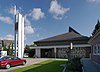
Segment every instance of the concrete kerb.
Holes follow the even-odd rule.
[[[66,72],[67,66],[67,64],[60,64],[62,65],[59,65],[63,67],[63,71],[61,72]]]
[[[84,69],[82,59],[79,61],[81,61],[82,67],[82,72],[84,72]]]
[[[84,72],[84,69],[82,65],[82,72]]]

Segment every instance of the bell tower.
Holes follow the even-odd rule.
[[[16,7],[15,5],[14,9],[15,9],[14,13],[15,11],[14,15],[15,13],[15,56],[21,58],[23,58],[24,50],[24,18],[18,11],[17,13]]]

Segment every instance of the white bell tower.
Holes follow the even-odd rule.
[[[24,18],[20,13],[16,11],[16,6],[14,7],[15,11],[14,10],[15,14],[14,12],[15,16],[15,56],[21,58],[23,58],[24,50]]]

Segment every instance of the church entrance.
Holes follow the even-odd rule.
[[[41,49],[41,57],[44,58],[50,58],[54,57],[54,55],[53,48],[49,49]]]

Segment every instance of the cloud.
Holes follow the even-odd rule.
[[[14,11],[14,7],[13,6],[9,9],[9,13],[13,15],[15,14]]]
[[[56,19],[60,19],[61,20],[65,13],[66,13],[71,10],[69,9],[71,8],[65,8],[63,7],[59,4],[58,3],[56,0],[52,0],[54,1],[51,1],[51,6],[50,4],[49,12],[52,13],[54,18]]]
[[[35,33],[34,32],[34,28],[31,26],[31,22],[27,19],[27,16],[30,14],[27,14],[24,16],[25,20],[25,25],[24,30],[26,35],[31,34]],[[9,9],[9,13],[13,15],[15,15],[16,11],[16,8],[17,7],[13,6]],[[20,6],[18,10],[17,8],[17,12],[22,11],[22,8]],[[31,14],[33,15],[32,12]]]
[[[59,17],[54,15],[53,18],[55,18],[57,20],[62,20],[64,18],[60,16]]]
[[[3,40],[3,37],[0,37],[0,40]]]
[[[88,0],[86,1],[93,2],[100,2],[100,0]]]
[[[34,29],[30,26],[25,26],[25,34],[30,34],[34,33]]]
[[[39,20],[45,17],[44,11],[43,13],[41,9],[42,8],[34,8],[30,14],[28,15],[33,17],[31,18],[34,20]]]
[[[16,6],[11,6],[10,10],[9,8],[9,13],[13,15],[17,14],[15,13],[18,12],[20,11],[16,9]]]
[[[24,39],[26,42],[27,38],[26,35],[24,33]]]
[[[31,23],[26,17],[25,15],[25,26],[24,31],[25,29],[25,34],[33,34],[34,32],[34,28],[32,28]]]
[[[0,40],[14,40],[14,36],[11,34],[9,34],[4,37],[0,37]]]
[[[8,40],[14,40],[14,36],[10,34],[9,34],[3,39]]]
[[[8,24],[12,24],[13,20],[9,17],[5,16],[0,16],[0,21],[1,21]]]

